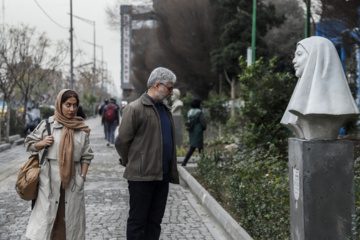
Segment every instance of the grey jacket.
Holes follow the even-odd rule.
[[[161,126],[160,118],[156,108],[145,92],[141,97],[128,105],[124,108],[121,123],[119,129],[119,146],[117,146],[117,150],[121,158],[121,164],[126,167],[124,174],[124,178],[133,181],[147,181],[162,180],[163,178],[162,166],[163,150]],[[166,110],[172,124],[173,154],[169,171],[171,183],[179,184],[179,177],[177,169],[175,135],[174,124],[172,116],[168,107]]]

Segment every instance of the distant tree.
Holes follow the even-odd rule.
[[[132,50],[133,56],[131,65],[132,67],[132,75],[130,80],[135,89],[133,95],[133,99],[138,97],[147,90],[147,81],[150,74],[153,69],[160,66],[164,66],[164,62],[161,54],[162,52],[159,46],[156,36],[156,29],[145,28],[133,31]]]
[[[343,36],[343,34],[351,34],[354,36],[348,40],[360,45],[360,0],[349,0],[345,1],[331,0],[319,0],[322,5],[322,11],[320,15],[322,21],[324,33],[328,36],[332,38]],[[326,21],[330,19],[332,21]]]
[[[218,37],[216,43],[216,45],[211,52],[211,62],[213,71],[224,76],[226,80],[229,84],[231,89],[231,110],[232,108],[231,115],[234,117],[235,85],[237,76],[240,74],[240,69],[238,63],[239,56],[246,56],[248,47],[251,46],[252,26],[252,18],[253,6],[252,1],[244,0],[210,0],[216,10],[216,15],[214,24],[218,26],[214,35]],[[264,5],[263,1],[257,0],[256,25],[256,54],[257,58],[262,57],[268,57],[268,52],[265,40],[264,39],[269,29],[273,27],[278,26],[284,21],[283,17],[276,16],[275,7],[273,4]]]
[[[22,24],[20,27],[11,27],[6,34],[6,45],[4,51],[0,51],[0,57],[4,63],[4,71],[11,82],[16,82],[16,85],[20,90],[24,104],[23,120],[25,120],[28,102],[31,101],[35,92],[34,90],[38,88],[43,84],[47,84],[49,78],[55,70],[60,67],[67,54],[68,46],[63,42],[59,42],[53,45],[50,40],[46,37],[45,33],[38,33],[36,29]]]
[[[49,76],[60,64],[66,55],[67,49],[66,45],[60,42],[56,45],[52,56],[49,53],[51,43],[44,33],[37,33],[35,29],[24,25],[19,26],[21,27],[13,27],[7,28],[6,32],[0,35],[5,36],[0,52],[1,82],[0,87],[4,95],[4,99],[8,102],[9,113],[11,109],[11,101],[14,96],[11,92],[15,87],[18,88],[22,96],[24,103],[23,121],[25,119],[27,108],[27,104],[33,96],[34,90],[47,81]],[[7,126],[10,126],[10,113],[7,116]],[[7,138],[9,134],[9,127],[7,130]]]
[[[265,40],[268,47],[269,57],[277,57],[276,70],[286,72],[294,72],[292,60],[293,60],[294,54],[296,47],[297,42],[304,38],[305,20],[305,16],[304,9],[297,0],[266,0],[265,2],[274,4],[276,9],[276,14],[279,16],[285,16],[285,21],[280,26],[270,29],[266,35]]]
[[[9,125],[10,121],[11,111],[11,104],[12,100],[14,97],[14,89],[16,85],[16,81],[15,81],[10,77],[8,72],[7,71],[7,66],[4,58],[0,58],[0,89],[3,95],[3,103],[0,107],[1,115],[0,114],[0,119],[5,117],[4,111],[5,109],[5,103],[7,103],[7,122],[6,126],[10,126]],[[6,139],[8,139],[10,130],[10,128],[8,127],[6,129]],[[0,141],[2,138],[2,125],[0,120]],[[5,46],[1,46],[1,50],[0,50],[2,54],[6,51],[6,47]]]
[[[162,51],[162,60],[167,68],[172,69],[179,79],[177,86],[184,93],[188,91],[205,100],[210,90],[215,88],[218,84],[217,74],[211,71],[211,65],[209,53],[214,47],[214,39],[218,37],[213,33],[216,26],[213,21],[213,17],[214,9],[211,5],[209,0],[190,0],[186,1],[180,0],[162,0],[154,4],[154,9],[158,25],[157,30],[157,38],[159,42],[159,47]]]
[[[110,5],[107,6],[105,10],[106,14],[106,20],[109,27],[115,31],[120,31],[121,21],[120,10],[120,6],[123,5],[133,5],[131,6],[140,5],[151,5],[153,4],[153,0],[117,0],[114,4]]]

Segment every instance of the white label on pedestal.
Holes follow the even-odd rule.
[[[299,170],[295,168],[293,168],[293,187],[294,195],[296,202],[299,199],[300,189],[299,172]]]

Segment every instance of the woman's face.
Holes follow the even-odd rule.
[[[66,118],[70,119],[76,116],[77,111],[78,107],[77,100],[75,97],[70,97],[63,103],[62,104],[62,113]]]
[[[302,75],[304,71],[305,66],[308,59],[308,55],[306,51],[303,47],[303,46],[299,44],[297,47],[293,61],[295,72],[296,77],[300,78]]]

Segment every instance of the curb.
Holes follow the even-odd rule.
[[[23,138],[21,138],[19,139],[15,141],[14,141],[13,145],[17,146],[18,145],[24,144],[25,139]]]
[[[1,144],[0,147],[0,152],[4,151],[8,149],[11,149],[11,145],[8,143],[4,143],[6,144]]]
[[[233,240],[253,240],[253,238],[233,219],[217,202],[196,180],[184,167],[178,165],[178,169],[180,176],[188,186],[195,196],[199,199],[201,204],[210,212],[227,233],[231,236]]]

